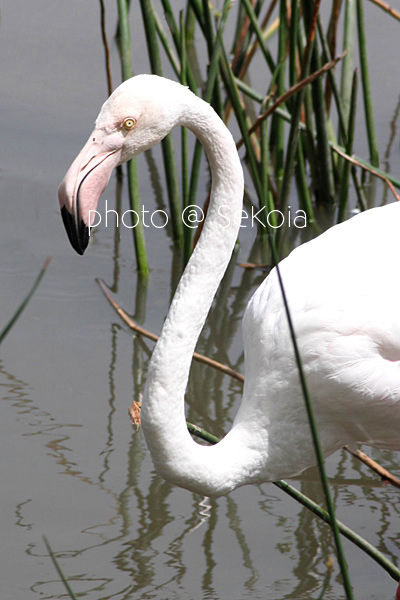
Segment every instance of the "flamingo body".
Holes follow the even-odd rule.
[[[394,275],[392,262],[387,258],[399,256],[400,240],[396,234],[400,205],[394,204],[362,213],[298,248],[279,264],[288,298],[306,378],[317,419],[319,434],[326,456],[344,445],[359,442],[379,447],[400,450],[400,319],[396,307],[400,294],[400,280]],[[315,458],[309,443],[309,433],[292,345],[276,273],[274,269],[251,298],[244,316],[243,327],[245,354],[245,384],[244,397],[237,419],[254,412],[256,419],[265,419],[269,459],[275,468],[270,479],[293,475],[299,465],[314,464]],[[384,231],[384,239],[377,240],[377,234]],[[290,445],[293,452],[283,451],[285,445]]]
[[[103,106],[92,134],[60,185],[59,194],[61,209],[71,243],[82,254],[88,242],[90,210],[94,209],[114,167],[158,142],[176,125],[186,126],[198,136],[208,156],[212,175],[212,188],[209,212],[199,241],[180,282],[150,363],[142,410],[143,431],[157,471],[166,479],[180,486],[208,496],[225,494],[242,485],[294,476],[316,462],[294,354],[276,271],[272,271],[251,299],[244,315],[245,382],[242,402],[231,429],[221,442],[212,447],[200,446],[191,439],[185,424],[184,397],[193,351],[220,281],[229,261],[239,229],[243,194],[243,174],[233,139],[212,108],[179,84],[154,76],[142,75],[127,81],[119,87]],[[280,265],[308,385],[316,416],[322,449],[326,456],[345,445],[359,442],[400,451],[400,281],[397,271],[400,243],[398,232],[400,206],[395,204],[362,213],[293,251]]]

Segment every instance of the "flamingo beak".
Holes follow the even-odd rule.
[[[83,148],[70,167],[59,187],[58,194],[62,217],[71,244],[78,254],[82,256],[89,242],[91,227],[93,223],[99,198],[107,185],[113,170],[121,162],[122,142],[114,136],[107,134],[102,130],[94,130]]]

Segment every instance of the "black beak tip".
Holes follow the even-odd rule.
[[[83,255],[88,245],[89,241],[89,229],[82,220],[76,227],[76,221],[73,215],[71,215],[64,205],[61,209],[61,213],[64,225],[69,239],[72,246],[78,254]]]

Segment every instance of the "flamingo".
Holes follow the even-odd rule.
[[[202,234],[180,281],[149,366],[142,408],[142,426],[155,468],[162,477],[176,485],[206,496],[221,496],[245,484],[257,484],[297,475],[316,462],[295,359],[276,269],[272,270],[248,303],[243,320],[243,337],[245,356],[245,381],[242,400],[231,429],[217,445],[210,447],[198,445],[187,432],[184,410],[184,398],[193,352],[215,294],[231,256],[240,226],[243,194],[243,173],[233,138],[227,128],[209,105],[180,84],[154,75],[140,75],[123,82],[103,105],[88,141],[69,169],[59,188],[59,198],[63,219],[72,245],[81,255],[87,246],[93,213],[115,167],[160,142],[175,126],[185,126],[197,136],[205,149],[213,176],[210,206]],[[398,272],[400,249],[399,223],[400,206],[395,203],[359,214],[296,249],[279,264],[289,303],[305,374],[316,417],[323,455],[328,456],[346,444],[362,443],[376,447],[400,450],[400,278]]]

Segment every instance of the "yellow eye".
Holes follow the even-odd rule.
[[[122,127],[123,125],[124,129],[129,130],[133,128],[136,122],[137,121],[133,118],[126,118],[124,121]]]

